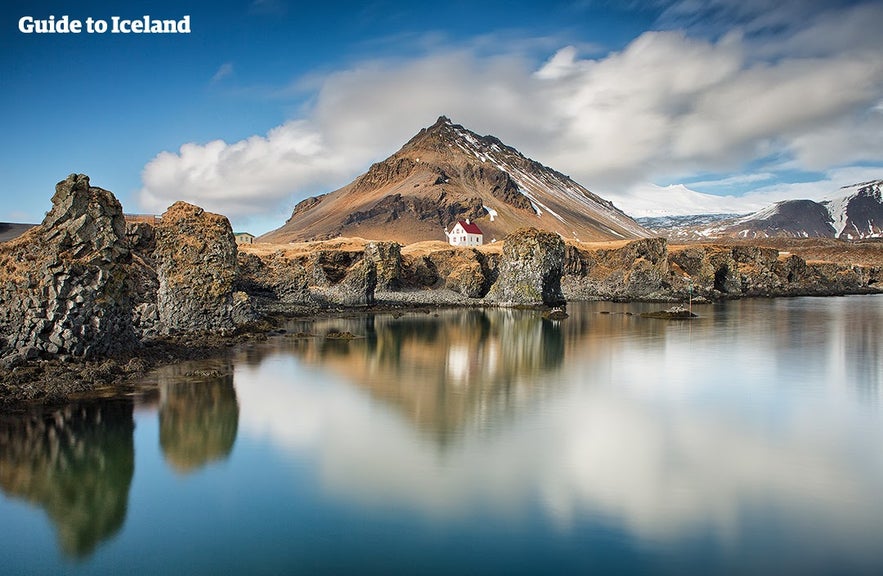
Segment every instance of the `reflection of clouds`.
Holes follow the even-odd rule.
[[[442,449],[418,433],[387,402],[370,401],[341,374],[335,376],[284,354],[267,359],[262,365],[237,369],[236,384],[241,406],[241,434],[265,437],[298,458],[315,460],[327,493],[369,507],[406,508],[433,518],[464,517],[480,510],[504,518],[527,515],[538,503],[548,518],[564,529],[593,517],[650,540],[677,540],[708,532],[723,543],[736,543],[776,525],[791,538],[827,543],[841,551],[861,555],[881,543],[878,520],[883,507],[883,462],[859,455],[876,454],[883,437],[879,417],[854,401],[853,390],[837,385],[803,387],[795,394],[794,384],[827,361],[828,339],[808,335],[785,346],[792,359],[764,360],[763,347],[783,345],[767,322],[740,325],[710,312],[706,324],[653,324],[623,317],[593,317],[584,336],[569,334],[566,349],[569,358],[563,370],[536,374],[523,380],[533,390],[518,419],[504,418],[497,411],[478,414],[488,420],[483,428],[461,430],[461,440]],[[615,338],[598,326],[603,322],[633,322],[638,338]],[[449,376],[462,354],[455,346],[445,348],[446,369]],[[446,398],[461,393],[454,387],[445,390]]]
[[[502,516],[523,514],[533,502],[540,501],[549,516],[564,528],[586,514],[606,518],[650,539],[676,538],[709,528],[726,541],[745,529],[743,515],[752,508],[822,520],[826,525],[807,525],[805,530],[817,536],[835,529],[858,545],[878,537],[875,529],[883,502],[878,488],[883,478],[879,463],[862,463],[843,450],[855,441],[848,426],[831,426],[828,432],[818,417],[822,407],[816,403],[774,425],[773,435],[764,426],[746,435],[743,424],[716,411],[663,410],[615,386],[577,386],[543,406],[543,415],[530,415],[498,434],[474,437],[440,453],[387,408],[366,402],[357,390],[300,367],[291,359],[279,357],[257,369],[237,373],[237,389],[241,404],[241,433],[263,436],[301,458],[316,458],[324,486],[331,494],[369,506],[406,507],[432,517],[460,516],[481,508]]]
[[[858,462],[851,451],[857,439],[841,424],[826,426],[822,401],[814,403],[780,421],[759,423],[755,430],[715,406],[707,410],[664,408],[610,389],[579,389],[557,402],[559,427],[544,441],[557,443],[557,451],[542,465],[538,480],[549,509],[565,526],[580,514],[589,512],[615,518],[635,533],[650,539],[663,539],[710,529],[724,541],[745,530],[746,514],[756,507],[773,518],[808,517],[824,524],[805,527],[818,536],[836,528],[845,541],[855,537],[860,543],[880,538],[876,533],[883,501],[878,489],[883,476],[879,463]]]

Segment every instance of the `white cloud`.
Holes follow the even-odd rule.
[[[307,195],[334,190],[394,150],[442,113],[478,132],[494,134],[531,157],[568,174],[591,189],[623,194],[641,183],[685,179],[696,173],[738,172],[750,162],[773,156],[790,158],[796,170],[826,171],[858,162],[883,163],[883,116],[878,111],[883,95],[883,64],[878,37],[849,39],[850,24],[858,31],[883,27],[883,8],[877,4],[823,11],[803,21],[785,19],[797,9],[791,4],[771,13],[723,0],[715,3],[718,14],[737,12],[744,25],[711,41],[679,31],[645,32],[620,51],[593,58],[581,57],[576,48],[564,46],[538,66],[521,52],[494,56],[473,47],[458,50],[444,49],[411,58],[369,61],[315,79],[313,105],[300,117],[262,135],[235,142],[187,143],[176,153],[162,152],[144,168],[141,201],[144,209],[159,210],[182,198],[234,217],[286,208]],[[779,36],[761,33],[772,25],[786,26]],[[677,4],[682,14],[689,14],[685,3]],[[824,39],[814,47],[811,38]]]
[[[230,215],[244,215],[260,213],[268,206],[287,197],[289,191],[296,186],[308,190],[313,186],[322,184],[343,171],[340,157],[327,147],[322,136],[302,121],[292,121],[273,129],[265,136],[255,136],[233,143],[216,140],[203,145],[191,143],[184,144],[177,153],[163,152],[153,159],[142,171],[143,187],[140,200],[143,207],[159,213],[177,199],[184,199],[210,210]]]

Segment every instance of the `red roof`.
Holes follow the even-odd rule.
[[[466,233],[471,234],[483,235],[483,233],[478,226],[474,223],[468,223],[462,220],[458,220],[458,224],[463,228]]]

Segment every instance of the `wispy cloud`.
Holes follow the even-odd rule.
[[[854,22],[859,30],[883,28],[883,4],[862,4],[833,11],[824,6],[808,16],[783,23],[792,3],[772,14],[763,14],[757,2],[739,3],[722,0],[711,3],[726,14],[735,9],[741,26],[711,37],[691,32],[693,28],[643,33],[619,52],[589,56],[574,47],[562,46],[540,66],[524,53],[489,52],[472,46],[439,48],[408,58],[374,60],[310,79],[316,93],[304,115],[267,133],[233,143],[185,144],[177,153],[163,152],[144,167],[141,197],[144,208],[158,210],[183,197],[228,214],[259,212],[291,203],[309,194],[333,189],[395,150],[414,133],[442,113],[478,132],[492,133],[536,159],[565,172],[594,190],[624,193],[640,183],[694,179],[693,174],[736,173],[762,157],[789,157],[794,170],[824,172],[862,162],[883,165],[883,65],[877,40],[850,40],[843,22]],[[825,39],[820,48],[808,49],[805,37],[809,34]],[[743,182],[760,181],[772,170],[767,166],[760,175],[741,176]],[[687,3],[670,4],[671,15],[677,7],[685,17]],[[770,26],[779,26],[780,35],[767,34]],[[706,21],[718,13],[704,12]]]
[[[233,75],[234,71],[234,66],[232,62],[225,62],[220,66],[211,79],[211,83],[217,83],[224,79]]]

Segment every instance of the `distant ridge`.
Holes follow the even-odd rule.
[[[5,242],[16,238],[35,226],[35,224],[11,223],[0,223],[0,242]]]
[[[806,199],[780,201],[749,215],[728,218],[714,217],[682,217],[678,219],[646,219],[641,221],[647,226],[672,238],[694,239],[727,237],[748,239],[771,238],[833,238],[852,240],[883,238],[883,180],[875,180],[842,187],[826,199],[818,202]]]
[[[343,188],[299,202],[286,224],[256,240],[282,243],[348,236],[411,243],[426,240],[445,240],[444,230],[460,219],[475,221],[485,234],[485,242],[498,239],[519,228],[531,226],[559,233],[564,237],[586,241],[640,238],[650,233],[620,210],[563,174],[530,159],[493,136],[480,136],[442,116],[432,126],[423,129],[392,156],[371,166],[368,171]]]

